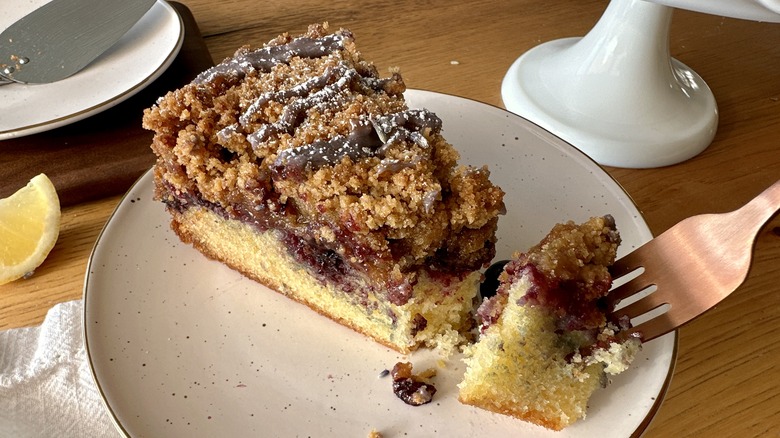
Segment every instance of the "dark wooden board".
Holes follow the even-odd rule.
[[[134,181],[153,165],[155,157],[150,148],[152,133],[143,129],[141,125],[143,110],[153,105],[160,96],[189,82],[200,72],[213,65],[213,61],[190,10],[180,3],[170,2],[182,18],[184,25],[184,38],[181,50],[169,68],[156,80],[134,96],[112,108],[78,122],[59,128],[37,134],[0,141],[0,198],[6,197],[25,185],[33,176],[45,172],[57,189],[61,204],[65,206],[123,193],[131,186]]]

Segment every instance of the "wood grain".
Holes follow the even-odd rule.
[[[258,45],[284,31],[299,33],[310,23],[327,21],[333,26],[350,28],[356,35],[359,47],[383,71],[398,65],[410,87],[454,94],[501,107],[500,84],[505,72],[516,57],[537,44],[557,38],[583,35],[592,27],[608,3],[602,0],[490,1],[330,1],[181,0],[191,9],[215,61],[222,59],[244,44]],[[695,69],[707,81],[719,104],[720,122],[714,142],[702,154],[682,164],[656,169],[606,169],[634,199],[654,233],[660,233],[682,219],[695,214],[727,211],[737,208],[780,177],[780,25],[732,19],[684,11],[674,11],[670,48],[673,56]],[[752,271],[742,287],[715,309],[680,330],[679,361],[667,396],[645,437],[687,437],[718,436],[761,437],[780,436],[780,219],[776,218],[759,234]],[[116,196],[65,208],[61,236],[53,252],[31,279],[0,286],[0,329],[38,324],[52,304],[80,297],[88,255],[104,223],[119,200]]]

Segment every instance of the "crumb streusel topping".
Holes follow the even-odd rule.
[[[507,289],[522,276],[529,276],[532,285],[521,304],[547,308],[559,321],[560,329],[566,331],[602,328],[606,323],[605,315],[606,309],[600,299],[606,296],[613,283],[609,268],[615,261],[617,250],[621,240],[613,218],[608,215],[601,217],[595,217],[581,224],[570,222],[556,224],[545,238],[526,252],[515,254],[499,277],[501,284],[496,295],[483,303],[478,312],[483,324],[490,325],[500,314],[507,300]]]
[[[375,67],[361,58],[350,32],[343,29],[330,34],[327,24],[310,26],[307,33],[296,38],[284,34],[258,49],[243,47],[231,58],[200,74],[191,84],[163,96],[144,116],[144,127],[156,132],[152,147],[158,156],[156,196],[173,208],[186,208],[194,203],[265,229],[278,229],[295,237],[296,244],[316,248],[317,257],[336,257],[351,269],[400,287],[393,299],[401,303],[409,299],[406,286],[414,283],[414,271],[421,268],[454,273],[481,268],[493,258],[497,217],[503,210],[503,192],[490,182],[488,169],[458,166],[459,155],[443,137],[441,119],[426,109],[409,109],[402,96],[406,86],[397,70],[387,78],[380,78]]]

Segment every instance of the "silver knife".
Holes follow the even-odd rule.
[[[157,0],[52,0],[19,20],[0,33],[0,82],[45,83],[54,82],[68,77],[79,71],[112,46],[146,13]]]

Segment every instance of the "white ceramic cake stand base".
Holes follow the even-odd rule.
[[[698,154],[710,144],[717,128],[718,118],[717,106],[711,90],[697,73],[669,55],[669,34],[673,8],[640,0],[612,0],[600,20],[585,37],[556,40],[541,45],[527,52],[514,62],[502,82],[502,98],[507,109],[536,123],[580,149],[600,164],[622,167],[643,168],[666,166],[686,160]]]

